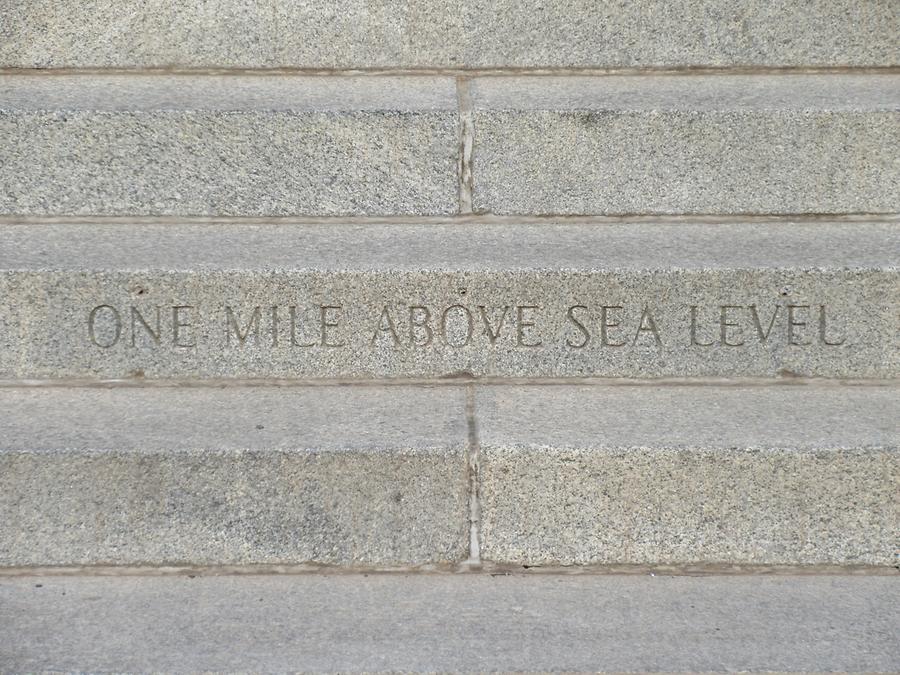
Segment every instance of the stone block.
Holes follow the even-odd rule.
[[[0,389],[0,566],[317,564],[374,567],[456,563],[468,555],[468,506],[465,449],[467,437],[463,394],[458,388],[390,387],[246,388],[221,389],[74,389],[70,388]]]
[[[43,216],[87,215],[244,216],[451,214],[458,210],[457,148],[459,141],[455,86],[450,78],[363,78],[152,75],[132,76],[69,75],[65,76],[0,76],[0,214]]]
[[[895,577],[849,575],[759,576],[569,575],[406,574],[202,575],[195,576],[32,576],[0,579],[0,643],[6,669],[15,672],[366,672],[376,668],[389,672],[679,672],[881,673],[895,671],[900,652],[895,636],[900,617],[900,585]]]
[[[897,213],[900,206],[900,78],[896,75],[719,75],[713,76],[649,76],[536,78],[483,78],[472,81],[471,96],[474,107],[474,210],[498,214],[836,214]]]
[[[797,377],[891,378],[900,375],[898,318],[900,229],[896,223],[773,223],[408,225],[172,224],[25,224],[0,226],[0,379],[57,379],[371,378],[477,376],[528,378],[583,377]]]
[[[161,0],[99,0],[61,3],[48,0],[1,0],[0,11],[0,66],[22,68],[357,68],[642,67],[798,67],[897,66],[900,62],[897,40],[900,12],[893,0],[815,0],[798,5],[752,0],[645,0],[639,3],[560,0],[551,3],[534,0],[432,0],[426,3],[407,0],[329,0],[312,4],[298,0],[264,3],[235,1],[174,3]]]
[[[465,5],[470,11],[466,32],[466,65],[482,67],[675,68],[707,67],[838,66],[884,66],[900,64],[900,49],[894,36],[900,26],[900,9],[890,0],[877,0],[863,4],[845,0],[816,0],[799,5],[767,3],[763,0],[715,0],[708,2],[693,0],[643,0],[639,2],[597,2],[590,0],[557,0],[549,3],[538,0],[473,0]]]
[[[896,537],[900,524],[896,490],[900,476],[900,394],[895,386],[874,387],[789,385],[770,387],[612,386],[480,387],[476,402],[480,442],[481,553],[485,560],[514,565],[807,565],[896,565]]]

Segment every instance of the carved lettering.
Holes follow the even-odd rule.
[[[430,324],[431,318],[431,312],[429,308],[425,306],[409,306],[409,343],[411,346],[424,347],[430,346],[433,342],[434,332]]]
[[[827,338],[827,334],[826,305],[819,305],[819,339],[822,344],[828,346],[838,346],[843,345],[846,341],[846,337],[843,337],[835,341],[829,341]]]
[[[575,325],[581,334],[582,338],[579,342],[573,342],[570,337],[566,339],[567,346],[578,349],[584,348],[590,342],[590,333],[582,322],[574,316],[575,310],[588,310],[587,306],[581,305],[576,305],[568,308],[566,315],[568,320]]]
[[[385,332],[389,333],[395,346],[399,347],[401,343],[398,335],[388,306],[384,306],[372,336],[371,343],[374,347]]]
[[[788,314],[788,344],[794,346],[807,346],[811,343],[807,340],[804,342],[795,329],[805,327],[807,324],[805,320],[801,322],[799,315],[802,310],[808,310],[810,305],[796,305],[790,304],[787,306]]]
[[[272,306],[270,312],[272,346],[277,348],[279,341],[279,310],[278,306]]]
[[[499,320],[495,329],[487,315],[487,308],[481,304],[478,308],[484,327],[484,332],[487,336],[491,345],[495,344],[504,325],[505,320],[510,308],[509,306],[504,306]]]
[[[308,348],[316,345],[318,341],[306,342],[299,341],[297,337],[298,329],[298,324],[297,307],[293,305],[289,307],[290,342],[291,346]]]
[[[641,316],[639,324],[632,343],[633,346],[637,344],[639,338],[641,337],[642,333],[649,332],[653,337],[658,346],[662,346],[662,343],[656,323],[649,308],[645,307]]]
[[[138,327],[149,336],[151,340],[154,344],[159,345],[161,341],[162,328],[160,307],[155,307],[155,329],[151,326],[137,307],[130,307],[131,319],[131,334],[130,338],[131,346],[135,348],[137,341]]]
[[[620,305],[608,306],[601,306],[600,325],[601,343],[603,346],[618,347],[625,346],[626,342],[625,340],[618,341],[611,338],[609,334],[609,330],[621,327],[621,320],[618,316],[624,308]],[[616,314],[615,318],[612,313]]]
[[[166,306],[97,304],[87,312],[87,341],[99,349],[193,349],[200,340],[212,341],[209,346],[268,349],[277,355],[290,348],[321,349],[363,348],[429,350],[438,345],[454,349],[518,349],[625,350],[654,345],[660,349],[674,343],[702,349],[758,349],[767,345],[783,345],[801,349],[831,348],[849,344],[844,317],[825,304],[739,304],[659,306],[584,300],[580,303],[556,307],[534,304],[404,304],[400,298],[396,304],[386,304],[376,308],[347,306],[342,302],[306,305],[296,304],[243,306],[227,304],[219,305],[214,314],[218,330],[204,322],[197,305],[186,302]]]
[[[261,310],[260,306],[255,306],[248,321],[242,330],[241,327],[232,307],[226,305],[226,341],[229,346],[232,342],[232,335],[235,336],[240,347],[244,347],[247,341],[252,337],[254,342],[259,342]]]
[[[444,310],[441,316],[440,330],[446,344],[450,346],[462,347],[470,344],[474,330],[474,320],[470,311],[464,305],[452,305]],[[451,340],[451,336],[448,330],[448,318],[452,310],[458,316],[464,316],[466,323],[465,336],[461,344],[454,344]]]
[[[731,310],[739,310],[743,307],[730,305],[722,305],[720,308],[720,342],[723,346],[734,347],[738,347],[744,345],[744,337],[734,338],[740,341],[729,341],[729,328],[739,328],[740,324],[735,321],[729,314]],[[741,335],[740,331],[738,334]]]
[[[539,339],[535,342],[529,342],[526,333],[526,329],[535,328],[535,319],[530,316],[531,311],[540,309],[535,305],[520,305],[516,307],[517,317],[517,345],[521,347],[530,347],[528,348],[539,347],[543,341]],[[528,311],[529,316],[525,316]]]
[[[334,337],[330,334],[329,329],[334,329],[339,327],[340,315],[344,307],[337,305],[322,305],[320,308],[320,332],[321,338],[320,345],[324,347],[333,348],[337,348],[345,346],[343,342],[335,342],[331,339]]]
[[[690,345],[695,346],[708,347],[713,345],[714,341],[706,342],[701,342],[698,337],[698,321],[699,307],[695,305],[690,306],[691,313],[690,336]]]
[[[100,305],[93,308],[89,314],[88,323],[88,330],[91,342],[95,345],[101,348],[107,349],[116,345],[121,337],[122,329],[122,323],[120,314],[115,308],[109,305]],[[112,337],[108,337],[108,330],[98,336],[97,327],[98,318],[102,314],[112,319]],[[109,322],[105,322],[108,326]]]
[[[753,323],[755,327],[760,343],[765,344],[768,340],[770,334],[774,325],[779,312],[780,307],[776,305],[769,321],[767,329],[763,330],[762,324],[760,318],[756,305],[750,305],[749,309]]]
[[[196,342],[191,338],[190,331],[193,328],[190,314],[195,308],[189,305],[180,305],[172,307],[173,339],[173,345],[177,348],[192,348],[196,347]]]

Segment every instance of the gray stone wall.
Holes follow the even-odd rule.
[[[730,1],[440,0],[221,2],[0,0],[0,574],[38,567],[285,566],[291,569],[516,570],[531,566],[600,569],[887,571],[896,565],[900,466],[900,4],[894,0]]]

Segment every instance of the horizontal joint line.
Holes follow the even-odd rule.
[[[343,77],[416,77],[427,76],[460,77],[547,76],[554,77],[577,76],[680,76],[703,75],[787,75],[805,74],[810,75],[843,74],[900,74],[900,65],[870,66],[686,66],[664,67],[653,66],[639,67],[455,67],[334,68],[296,67],[249,68],[235,67],[214,68],[206,67],[123,67],[101,68],[83,67],[61,68],[22,68],[8,67],[0,68],[0,76],[50,76],[117,75],[140,76],[173,75],[216,76],[258,76],[263,77],[284,76]]]
[[[192,225],[215,224],[250,225],[479,225],[506,224],[522,225],[537,224],[571,224],[600,225],[624,223],[643,224],[674,224],[683,223],[706,224],[781,223],[785,222],[804,223],[900,223],[900,213],[812,214],[808,213],[788,214],[620,214],[612,215],[524,214],[502,215],[480,213],[470,214],[413,216],[409,215],[382,216],[230,216],[74,215],[70,216],[0,215],[0,225],[116,224],[139,225]]]
[[[517,575],[656,575],[689,576],[786,575],[849,575],[892,576],[898,574],[898,568],[887,566],[861,565],[801,565],[700,564],[646,565],[631,564],[537,565],[486,562],[479,564],[464,562],[414,566],[343,566],[319,564],[302,564],[193,565],[133,565],[35,566],[0,567],[0,578],[43,576],[96,576],[121,577],[144,576],[228,576],[322,574],[330,575],[375,574],[473,574],[498,576]]]
[[[608,387],[634,386],[725,387],[813,386],[859,386],[900,387],[900,379],[793,377],[774,377],[722,378],[708,377],[686,378],[546,377],[531,378],[499,377],[461,377],[343,378],[220,378],[198,379],[181,378],[129,379],[52,378],[42,379],[0,379],[0,388],[177,388],[272,387],[360,386],[365,387],[394,386],[462,386],[468,385],[502,386],[562,386],[566,385]]]

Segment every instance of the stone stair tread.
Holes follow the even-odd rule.
[[[476,392],[480,450],[481,556],[494,562],[531,565],[611,565],[623,560],[651,564],[689,564],[696,559],[724,562],[730,560],[780,565],[804,560],[806,564],[893,565],[898,561],[895,543],[898,527],[896,488],[900,475],[900,391],[895,387],[790,386],[770,387],[557,386],[487,386]]]
[[[386,111],[394,112],[455,110],[457,106],[456,90],[453,78],[433,76],[332,77],[295,75],[278,77],[243,74],[198,75],[184,74],[140,74],[67,73],[52,75],[31,75],[17,74],[0,76],[0,111],[115,112],[190,111],[330,112],[334,113]],[[881,92],[882,97],[889,96],[889,92]],[[863,78],[862,85],[869,81]]]
[[[536,448],[548,447],[586,449],[653,447],[714,448],[722,451],[740,448],[790,448],[797,450],[859,448],[891,448],[900,445],[900,428],[893,417],[900,402],[900,390],[892,382],[879,385],[806,384],[756,385],[752,386],[687,384],[662,386],[643,384],[596,386],[575,383],[555,385],[482,385],[477,387],[476,404],[480,417],[480,441],[483,447]]]
[[[451,214],[457,212],[457,168],[458,122],[456,86],[451,78],[415,77],[266,77],[219,75],[68,75],[50,76],[0,75],[0,132],[5,138],[0,150],[0,180],[6,188],[0,198],[0,212],[49,216],[65,214],[144,215],[344,215]]]
[[[350,575],[101,577],[81,576],[30,576],[0,579],[0,665],[7,671],[124,672],[396,672],[400,671],[739,672],[894,672],[900,659],[900,587],[895,576],[709,576],[703,577],[556,575]]]
[[[900,470],[899,393],[893,385],[804,384],[773,386],[623,385],[443,385],[230,387],[1,387],[0,399],[0,564],[4,566],[314,564],[363,567],[454,566],[470,559],[506,565],[838,566],[887,569],[896,564],[896,484]]]
[[[283,388],[273,387],[100,389],[96,388],[0,389],[0,460],[3,487],[1,565],[84,564],[161,564],[165,561],[207,564],[230,564],[297,561],[366,566],[443,563],[465,559],[468,547],[465,392],[457,388],[360,386],[352,387]]]
[[[893,222],[832,222],[706,223],[689,221],[676,223],[322,224],[73,223],[0,225],[0,379],[155,379],[278,378],[298,379],[478,376],[527,378],[592,377],[804,377],[887,378],[900,376],[896,303],[900,295],[900,224]]]
[[[148,7],[139,0],[97,0],[88,4],[31,0],[26,4],[7,2],[0,4],[0,23],[5,29],[0,48],[0,66],[28,68],[420,68],[470,68],[792,67],[898,66],[900,55],[896,39],[900,17],[892,0],[818,0],[799,6],[781,6],[761,0],[740,1],[646,0],[640,4],[569,1],[549,3],[536,1],[432,0],[427,3],[391,0],[325,1],[313,4],[297,0],[250,4],[236,0],[219,1],[214,7],[194,2]]]
[[[604,110],[626,112],[668,112],[689,110],[699,112],[826,110],[841,112],[897,111],[900,106],[900,91],[896,86],[897,76],[889,73],[862,73],[801,74],[724,74],[632,75],[604,76],[588,75],[542,76],[512,75],[474,78],[469,81],[474,111],[583,111]]]
[[[0,75],[0,182],[0,214],[34,216],[441,216],[470,212],[507,215],[802,214],[895,214],[900,211],[900,170],[894,160],[900,147],[900,75],[889,73],[652,76],[480,77],[456,82],[450,77],[146,74]]]
[[[474,79],[471,84],[474,129],[473,210],[497,214],[691,214],[897,213],[900,209],[900,170],[894,161],[900,146],[900,79],[894,74],[791,75],[630,76],[600,77],[506,77]]]
[[[90,218],[52,223],[12,222],[0,224],[0,271],[83,270],[92,271],[121,270],[200,271],[210,270],[415,271],[578,271],[682,269],[757,269],[872,268],[897,266],[900,247],[900,220],[788,220],[752,221],[705,220],[686,216],[674,222],[568,222],[550,219],[537,222],[524,217],[506,222],[457,223],[453,221],[365,223],[342,222],[316,223],[270,221],[261,223],[224,221],[209,223],[175,219],[171,224],[148,221],[111,222]]]

